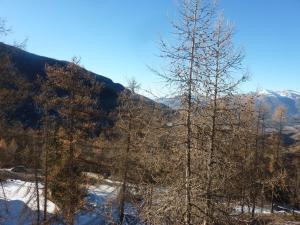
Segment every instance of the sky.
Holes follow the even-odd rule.
[[[170,22],[176,18],[176,0],[42,0],[0,0],[0,17],[5,18],[12,32],[2,40],[8,43],[19,42],[28,38],[26,50],[33,53],[62,60],[69,60],[74,56],[81,57],[81,64],[89,70],[107,77],[118,83],[125,85],[130,78],[134,77],[141,85],[143,89],[148,90],[158,96],[166,93],[159,77],[149,70],[148,66],[156,68],[163,63],[159,57],[158,42],[160,38],[172,42],[172,30]],[[243,48],[246,55],[243,65],[250,71],[250,79],[240,87],[241,91],[254,91],[258,89],[285,90],[293,90],[300,91],[300,0],[219,0],[219,8],[230,22],[234,24],[236,32],[234,38],[235,46]]]

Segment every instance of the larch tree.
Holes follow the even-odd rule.
[[[137,93],[139,86],[135,80],[130,80],[127,88],[120,94],[119,99],[118,107],[116,111],[116,121],[115,128],[118,140],[115,141],[116,157],[116,164],[114,164],[115,169],[120,168],[116,175],[120,177],[121,181],[121,186],[119,196],[119,224],[124,224],[125,208],[127,200],[128,201],[135,205],[134,199],[129,199],[130,191],[134,187],[138,190],[142,183],[150,179],[151,173],[146,163],[146,161],[151,159],[147,158],[147,154],[152,146],[148,145],[150,137],[153,133],[153,123],[158,118],[154,116],[156,111],[156,105]]]
[[[249,192],[250,188],[249,176],[250,178],[252,174],[251,172],[252,164],[251,156],[252,154],[252,144],[254,140],[253,134],[255,129],[253,125],[253,122],[255,118],[255,105],[253,97],[248,97],[242,96],[239,100],[237,109],[235,135],[235,140],[234,144],[236,165],[237,173],[234,178],[236,183],[237,200],[238,200],[240,205],[242,214],[245,212],[245,208],[247,205],[250,212]]]
[[[208,136],[207,150],[205,156],[206,173],[205,178],[206,187],[205,188],[206,203],[205,210],[206,217],[203,223],[205,224],[209,224],[213,223],[214,213],[214,197],[213,195],[216,191],[214,185],[221,181],[216,180],[218,176],[215,171],[224,172],[221,158],[222,152],[225,149],[224,144],[221,148],[223,140],[230,140],[226,134],[232,133],[231,124],[232,122],[230,116],[233,104],[233,95],[235,92],[238,85],[245,80],[244,75],[239,76],[242,78],[234,78],[234,74],[242,71],[243,53],[239,50],[234,48],[232,41],[233,35],[233,30],[231,26],[224,22],[223,18],[221,17],[216,20],[212,34],[210,36],[210,44],[207,50],[207,57],[205,67],[205,71],[203,79],[203,92],[205,95],[205,99],[206,105],[203,113],[205,126],[208,131]],[[230,151],[226,151],[222,154],[230,155]]]
[[[77,210],[81,208],[84,202],[85,189],[83,184],[84,178],[78,166],[79,158],[81,150],[79,143],[82,140],[87,140],[96,123],[93,119],[99,107],[95,98],[95,92],[101,88],[97,83],[95,78],[85,70],[79,66],[79,62],[75,57],[72,62],[63,67],[57,66],[46,66],[47,77],[47,81],[57,93],[50,99],[52,108],[57,112],[57,116],[60,121],[59,138],[62,145],[60,149],[60,158],[56,168],[51,175],[55,177],[50,185],[52,196],[58,203],[62,210],[65,220],[68,225],[74,224],[74,216]]]
[[[261,192],[263,179],[263,166],[262,161],[264,149],[263,148],[264,133],[265,121],[265,115],[267,112],[265,104],[261,104],[256,107],[254,114],[253,121],[253,126],[251,130],[251,138],[252,136],[251,148],[252,152],[251,157],[251,174],[249,178],[250,182],[249,193],[249,199],[251,206],[251,213],[253,219],[255,215],[255,210],[257,206],[258,197]]]
[[[18,121],[10,119],[9,118],[12,114],[16,112],[17,108],[22,101],[28,96],[30,89],[30,85],[28,81],[27,81],[13,64],[9,52],[4,51],[0,53],[0,137],[11,140],[15,138],[18,135],[22,135],[22,125]],[[6,21],[0,17],[0,38],[9,34],[10,30],[11,29],[7,28]]]
[[[182,104],[181,111],[183,115],[181,123],[184,128],[181,130],[186,134],[181,141],[181,149],[185,152],[184,159],[184,175],[183,179],[184,189],[184,208],[180,209],[182,215],[176,215],[182,217],[185,224],[188,225],[192,224],[192,207],[193,203],[192,194],[192,161],[191,156],[193,149],[193,136],[192,132],[193,126],[193,112],[194,108],[193,103],[193,99],[201,86],[202,74],[201,69],[203,60],[205,60],[205,52],[204,50],[207,46],[207,35],[213,14],[213,10],[210,4],[197,0],[193,0],[189,1],[183,1],[180,7],[180,20],[173,25],[176,40],[174,45],[170,45],[163,41],[161,44],[161,56],[169,62],[169,68],[167,72],[163,73],[159,73],[164,80],[170,85],[174,85],[177,90],[177,95],[182,97]],[[180,192],[183,190],[177,190]]]
[[[268,184],[270,188],[271,192],[271,212],[274,213],[274,201],[279,190],[283,190],[285,187],[285,183],[286,171],[283,162],[283,135],[284,127],[286,123],[286,109],[280,105],[275,111],[272,118],[275,126],[275,130],[271,137],[271,142],[272,152],[270,156],[268,171],[271,174],[268,180]]]
[[[39,92],[34,98],[41,111],[43,116],[41,117],[40,124],[40,129],[39,131],[42,142],[42,146],[41,161],[42,159],[41,167],[43,171],[44,176],[43,181],[44,188],[43,192],[44,196],[43,209],[43,221],[45,224],[48,220],[47,210],[50,190],[49,189],[49,184],[51,181],[51,171],[55,171],[55,164],[58,164],[59,160],[56,153],[58,152],[59,143],[59,139],[57,134],[58,120],[56,116],[51,115],[51,111],[55,110],[56,97],[56,93],[52,85],[51,80],[43,79],[38,74],[36,84],[39,88]]]
[[[133,143],[139,140],[138,134],[140,131],[139,126],[143,124],[143,119],[141,110],[141,106],[137,98],[136,91],[139,85],[134,81],[129,84],[129,91],[125,90],[119,97],[119,103],[117,124],[116,126],[121,130],[121,134],[125,139],[125,147],[122,162],[121,161],[123,174],[121,176],[122,183],[120,191],[119,200],[119,225],[124,223],[125,204],[127,192],[128,179],[128,174],[130,171],[130,162],[133,156],[132,151],[136,150]]]

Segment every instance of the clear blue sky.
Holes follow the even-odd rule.
[[[147,65],[154,66],[161,64],[158,56],[157,42],[160,36],[169,41],[171,32],[170,21],[176,16],[176,0],[39,0],[0,0],[0,17],[6,18],[8,24],[14,32],[5,39],[11,43],[15,40],[20,41],[28,37],[27,50],[34,53],[59,59],[68,60],[74,55],[82,57],[81,62],[87,69],[111,78],[115,82],[126,84],[126,79],[134,77],[141,83],[143,88],[159,93],[160,81],[154,74],[147,69]],[[220,9],[224,11],[225,17],[235,24],[236,32],[235,41],[237,46],[244,47],[246,54],[245,65],[251,71],[251,80],[240,88],[244,91],[249,91],[258,88],[277,90],[291,89],[300,91],[300,0],[219,0]]]

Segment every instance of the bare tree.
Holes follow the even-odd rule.
[[[202,61],[206,58],[204,48],[206,49],[207,35],[213,12],[212,7],[208,4],[206,5],[198,0],[193,0],[191,1],[183,1],[180,12],[180,21],[173,24],[176,37],[176,46],[171,46],[163,41],[161,43],[161,47],[162,57],[168,60],[170,64],[168,72],[160,74],[169,85],[175,85],[177,89],[177,95],[182,97],[182,102],[183,106],[181,110],[184,114],[183,122],[185,137],[182,141],[185,145],[183,148],[185,152],[185,164],[184,168],[185,172],[184,179],[185,192],[184,196],[185,200],[185,210],[181,211],[186,225],[192,224],[192,208],[193,202],[192,198],[191,169],[191,154],[193,146],[192,142],[193,116],[193,96],[195,96],[201,86],[202,73],[201,73],[200,68],[202,68]]]
[[[203,223],[212,223],[211,219],[214,217],[214,210],[212,193],[214,193],[214,171],[218,171],[217,166],[221,166],[218,160],[219,155],[222,151],[219,142],[227,136],[223,134],[226,129],[228,133],[233,132],[230,128],[230,112],[232,110],[233,95],[239,83],[245,79],[243,74],[240,79],[234,79],[232,74],[238,72],[242,69],[242,65],[243,55],[240,51],[235,49],[232,42],[233,34],[233,30],[231,26],[225,23],[221,16],[216,22],[211,37],[211,43],[207,51],[207,58],[205,67],[206,71],[203,82],[206,105],[204,115],[206,122],[207,129],[209,130],[208,137],[209,140],[206,158],[206,185],[205,189],[206,201],[206,219]]]
[[[270,160],[269,161],[269,172],[271,176],[269,177],[268,184],[271,190],[271,211],[273,214],[274,210],[274,200],[276,196],[276,190],[284,189],[285,183],[286,172],[283,163],[283,145],[282,141],[283,135],[283,129],[286,122],[286,110],[284,107],[280,106],[275,110],[275,112],[272,118],[275,124],[275,128],[276,130],[271,137],[272,144],[269,146],[273,147]]]
[[[115,128],[117,135],[117,140],[114,141],[116,150],[115,157],[114,170],[116,170],[116,174],[121,180],[121,186],[119,196],[119,224],[125,224],[125,207],[127,203],[135,204],[134,199],[129,197],[134,195],[130,194],[133,187],[138,190],[142,183],[147,184],[151,178],[152,172],[147,161],[151,159],[150,153],[153,148],[154,144],[150,144],[150,138],[153,142],[153,127],[154,121],[157,121],[156,112],[156,104],[142,96],[138,95],[136,92],[139,87],[138,83],[134,80],[130,80],[128,85],[128,89],[126,89],[119,95],[119,105],[117,109],[117,118]]]
[[[137,82],[134,80],[129,83],[129,87],[130,93],[126,89],[119,98],[119,102],[118,119],[117,125],[121,130],[126,139],[125,144],[125,148],[123,163],[123,167],[122,184],[120,192],[119,211],[119,223],[122,224],[124,223],[124,216],[126,196],[127,192],[128,178],[129,166],[130,160],[132,156],[132,151],[134,147],[133,143],[135,142],[138,137],[136,133],[140,132],[139,125],[143,124],[142,113],[140,106],[139,100],[137,99],[136,90],[138,86]]]
[[[8,27],[7,29],[6,22],[3,18],[0,17],[0,36],[4,36],[8,34],[10,31],[10,30]]]

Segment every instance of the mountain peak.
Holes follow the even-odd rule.
[[[268,96],[281,97],[285,97],[289,98],[296,99],[300,98],[300,92],[298,91],[291,90],[275,91],[270,90],[266,89],[263,89],[256,92],[259,96]]]
[[[278,92],[281,96],[285,97],[294,98],[299,98],[300,96],[300,92],[291,90],[287,90]]]

